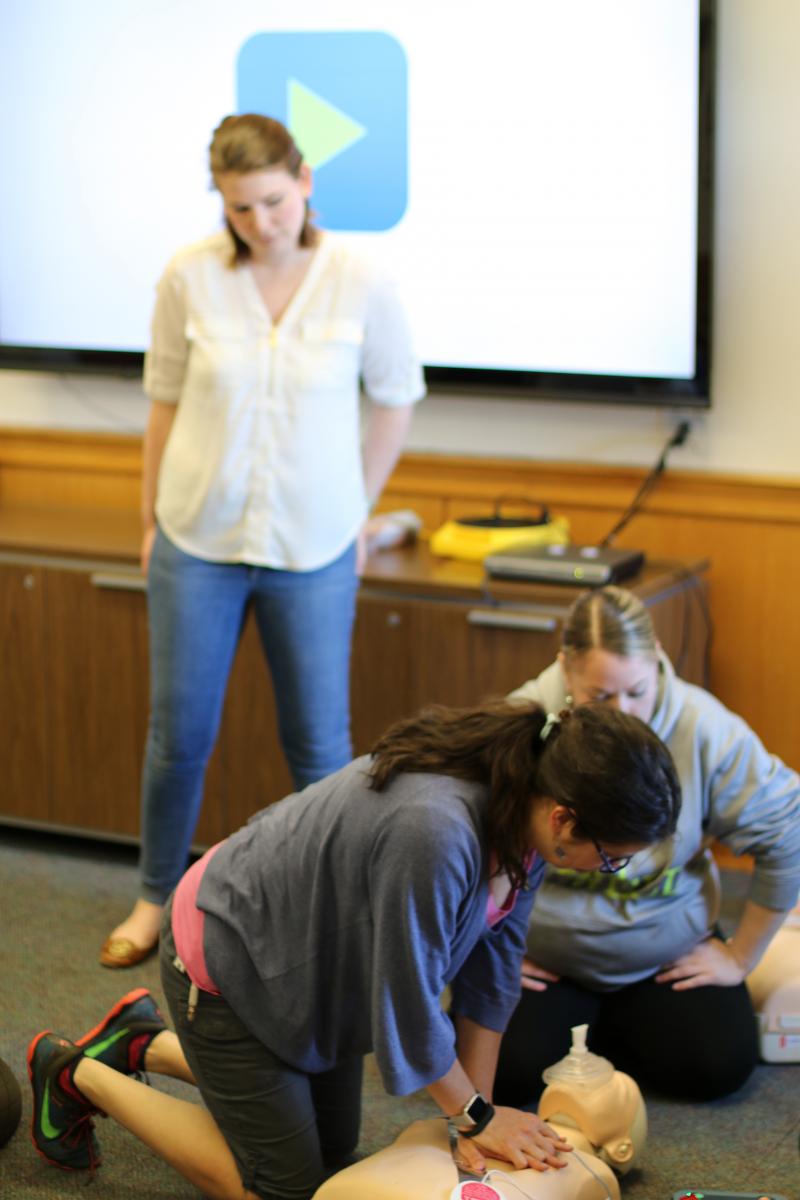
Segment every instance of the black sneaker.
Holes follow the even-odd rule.
[[[42,1031],[31,1041],[27,1054],[28,1071],[33,1093],[32,1139],[37,1150],[49,1163],[67,1170],[93,1169],[101,1164],[100,1152],[91,1118],[98,1110],[78,1089],[71,1079],[70,1066],[83,1055],[81,1049],[66,1039],[49,1031]]]
[[[143,1072],[145,1053],[153,1038],[168,1027],[148,988],[138,988],[128,993],[119,1000],[96,1027],[75,1042],[85,1055],[126,1074],[138,1074]]]

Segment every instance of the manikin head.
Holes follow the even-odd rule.
[[[538,1115],[551,1124],[577,1148],[595,1154],[621,1174],[626,1173],[641,1157],[646,1142],[647,1126],[645,1106],[637,1084],[629,1075],[615,1070],[608,1060],[592,1053],[586,1046],[588,1025],[572,1026],[572,1047],[567,1055],[544,1072],[546,1086],[538,1106]]]

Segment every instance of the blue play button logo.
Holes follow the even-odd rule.
[[[242,46],[237,63],[237,107],[240,112],[258,112],[277,118],[286,124],[315,175],[312,205],[323,228],[344,231],[384,231],[399,223],[407,204],[407,70],[405,53],[398,40],[382,32],[340,32],[294,33],[256,33]]]

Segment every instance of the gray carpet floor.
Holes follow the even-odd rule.
[[[41,1200],[82,1195],[87,1187],[93,1200],[131,1200],[197,1197],[196,1191],[112,1121],[97,1121],[104,1162],[94,1177],[61,1172],[45,1164],[34,1151],[29,1137],[30,1101],[24,1055],[31,1036],[45,1027],[80,1037],[124,992],[142,984],[162,998],[155,960],[123,974],[96,966],[96,952],[109,929],[126,913],[136,887],[135,857],[129,848],[0,828],[0,1056],[10,1065],[23,1090],[23,1124],[0,1154],[0,1195],[5,1200]],[[690,1188],[760,1194],[780,1193],[788,1200],[800,1200],[800,1065],[761,1065],[745,1088],[732,1099],[706,1104],[681,1104],[646,1095],[649,1131],[643,1165],[622,1179],[625,1200],[670,1200],[675,1191]],[[373,1064],[368,1060],[361,1151],[368,1154],[387,1144],[409,1121],[437,1112],[425,1093],[402,1099],[385,1096]],[[739,873],[725,873],[726,921],[734,919],[747,878]],[[186,1098],[196,1098],[193,1088],[156,1077],[154,1085]]]

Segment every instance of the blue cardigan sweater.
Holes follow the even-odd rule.
[[[324,780],[262,811],[221,846],[205,871],[197,904],[206,914],[204,948],[209,971],[234,1011],[257,1038],[292,1066],[310,1073],[323,1071],[352,1056],[373,1050],[387,1091],[403,1095],[442,1078],[456,1058],[454,1026],[441,1004],[442,991],[450,984],[453,1010],[494,1031],[503,1031],[518,1000],[527,921],[542,866],[537,862],[512,912],[490,929],[487,923],[488,853],[482,831],[487,789],[440,775],[403,774],[380,793],[368,788],[369,758],[361,758]]]

